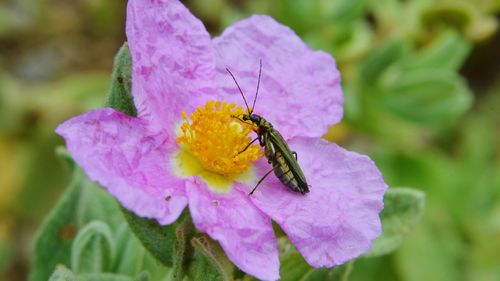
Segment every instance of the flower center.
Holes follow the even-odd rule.
[[[233,103],[229,104],[225,102],[217,101],[208,101],[204,106],[200,106],[188,117],[185,112],[182,113],[185,121],[181,126],[182,135],[177,138],[177,142],[186,145],[190,151],[197,159],[204,168],[209,171],[220,175],[227,176],[241,173],[247,170],[262,154],[258,145],[254,144],[250,145],[244,152],[242,152],[252,139],[249,135],[252,131],[250,127],[230,116],[237,116],[243,114],[244,110],[241,106],[237,106]]]

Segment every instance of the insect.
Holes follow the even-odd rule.
[[[304,175],[297,161],[297,153],[291,150],[279,131],[275,129],[271,123],[261,116],[253,113],[259,90],[262,68],[262,61],[260,61],[259,75],[256,92],[251,111],[244,94],[235,77],[230,70],[226,68],[227,72],[231,75],[245,103],[247,110],[247,114],[242,114],[241,118],[238,116],[231,116],[245,123],[253,125],[257,137],[250,142],[240,153],[244,152],[253,143],[258,140],[261,147],[264,147],[264,152],[269,164],[272,164],[272,169],[263,176],[249,194],[252,195],[263,180],[273,171],[277,178],[286,186],[293,191],[298,192],[303,194],[309,192],[309,188]]]

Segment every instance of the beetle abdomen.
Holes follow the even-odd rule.
[[[286,186],[290,188],[295,191],[301,192],[301,188],[299,186],[298,182],[293,173],[290,167],[280,151],[276,151],[272,163],[274,172],[278,179]]]

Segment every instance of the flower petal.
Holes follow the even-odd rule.
[[[255,112],[274,124],[287,140],[295,136],[320,137],[327,132],[327,128],[341,120],[343,111],[343,97],[340,82],[340,74],[333,59],[329,54],[319,51],[313,51],[289,28],[278,23],[269,16],[253,16],[230,26],[220,37],[213,40],[217,53],[218,84],[221,89],[219,94],[223,99],[232,101],[244,105],[237,88],[225,68],[231,69],[246,95],[249,105],[252,106],[258,79],[259,65],[259,60],[262,59],[263,68],[258,100],[255,106]]]
[[[184,181],[174,177],[168,169],[168,160],[173,148],[169,143],[173,141],[170,137],[162,134],[152,134],[146,131],[144,121],[110,109],[100,109],[91,111],[71,119],[60,125],[56,130],[58,134],[65,138],[68,150],[75,160],[92,180],[96,181],[105,188],[126,208],[143,217],[155,218],[162,224],[168,224],[175,221],[187,204],[184,188]]]
[[[339,265],[370,250],[372,241],[381,234],[381,224],[378,213],[383,209],[383,195],[387,187],[383,180],[382,176],[372,160],[367,157],[344,149],[334,144],[321,139],[297,138],[289,141],[289,146],[298,153],[298,160],[310,186],[310,192],[304,195],[290,191],[273,176],[266,179],[261,187],[252,195],[252,202],[280,225],[297,248],[311,265],[317,267]],[[269,165],[261,165],[260,170],[269,169]]]
[[[277,242],[272,227],[271,220],[255,207],[250,201],[247,195],[236,190],[242,187],[237,184],[229,193],[221,194],[210,191],[206,183],[197,178],[186,184],[186,191],[188,195],[190,212],[196,227],[205,232],[220,243],[230,260],[242,270],[262,280],[277,280],[279,276],[279,256],[277,248]]]
[[[162,128],[173,124],[172,120],[180,115],[182,111],[191,112],[198,97],[215,91],[215,61],[213,49],[209,35],[202,23],[196,18],[177,0],[128,0],[126,31],[132,57],[133,72],[132,91],[138,112],[138,116],[149,120],[154,128]]]

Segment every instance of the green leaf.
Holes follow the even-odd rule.
[[[113,227],[118,224],[119,221],[123,219],[113,198],[108,195],[103,189],[97,186],[86,178],[83,173],[78,167],[74,166],[73,177],[72,181],[70,185],[54,208],[49,214],[40,228],[34,240],[33,249],[33,256],[29,280],[34,281],[43,280],[47,280],[56,266],[60,264],[70,267],[71,263],[71,248],[74,240],[79,230],[92,220],[100,220]]]
[[[155,258],[154,258],[150,252],[143,248],[144,250],[144,256],[142,264],[140,268],[148,273],[149,277],[150,277],[149,280],[154,280],[152,281],[161,280],[169,280],[170,278],[171,272],[171,268],[167,267],[166,267]]]
[[[55,152],[59,159],[61,159],[72,171],[75,169],[75,165],[76,165],[73,159],[66,148],[63,146],[57,146],[55,150]]]
[[[321,20],[321,15],[322,10],[320,9],[318,1],[304,0],[281,0],[276,3],[277,7],[281,13],[280,19],[282,20],[295,31],[299,34],[303,33],[308,30],[316,26]]]
[[[170,273],[170,269],[157,261],[142,245],[138,238],[133,233],[126,222],[124,220],[114,233],[114,241],[116,245],[116,254],[115,263],[111,272],[118,274],[130,276],[137,276],[135,280],[164,280]]]
[[[438,37],[422,50],[418,53],[410,57],[404,68],[406,70],[421,68],[432,69],[430,68],[445,69],[456,71],[460,68],[471,51],[472,45],[468,42],[455,31],[453,30],[447,30],[441,33]]]
[[[135,281],[138,279],[135,279],[129,276],[116,274],[112,273],[88,273],[84,274],[79,274],[78,277],[78,281]]]
[[[422,16],[422,23],[426,29],[435,29],[438,27],[452,27],[457,29],[460,31],[465,33],[466,29],[471,25],[474,19],[474,15],[473,6],[467,5],[461,5],[459,1],[444,1],[442,2],[427,6],[429,7],[423,11]]]
[[[397,115],[410,121],[426,124],[433,124],[437,125],[452,122],[468,110],[472,103],[473,96],[463,79],[457,74],[451,71],[431,68],[429,69],[419,69],[401,73],[386,90],[383,97],[383,102],[387,108]]]
[[[95,220],[100,220],[107,224],[113,229],[117,228],[123,220],[122,216],[116,201],[107,191],[88,179],[86,176],[84,176],[79,197],[78,203],[75,207],[76,215],[76,222],[79,227],[83,227],[89,222]]]
[[[343,27],[342,30],[335,24],[335,28],[340,33],[331,40],[326,42],[321,33],[317,35],[316,39],[318,43],[316,45],[318,49],[327,50],[331,50],[340,65],[345,64],[347,69],[343,72],[349,72],[349,67],[353,68],[357,67],[350,62],[359,60],[359,57],[363,57],[370,52],[374,38],[374,32],[371,26],[370,26],[365,22],[356,22],[348,26]],[[347,76],[346,82],[350,80]]]
[[[117,229],[114,236],[114,240],[117,246],[117,252],[113,272],[130,276],[133,276],[140,272],[143,268],[141,268],[145,258],[146,250],[142,246],[140,242],[134,235],[128,226],[127,222],[123,222]]]
[[[138,276],[134,278],[134,281],[145,281],[154,280],[150,278],[150,274],[148,272],[144,271],[142,272],[138,275]]]
[[[488,280],[488,278],[464,278],[464,270],[468,269],[469,264],[463,264],[464,258],[470,255],[470,250],[464,246],[463,235],[456,228],[454,223],[443,217],[448,215],[443,209],[437,210],[430,206],[429,210],[432,215],[425,216],[425,221],[411,232],[411,239],[406,240],[392,257],[391,262],[393,262],[401,280],[415,281],[419,281],[423,280],[427,281]],[[497,251],[492,256],[495,260],[492,264],[498,264]],[[440,205],[446,204],[446,201],[439,201]],[[453,199],[448,199],[453,205],[454,203]],[[490,280],[495,280],[499,278],[494,278]]]
[[[352,271],[354,263],[354,260],[353,260],[339,266],[337,266],[330,270],[328,275],[327,280],[334,281],[348,281]]]
[[[189,242],[193,236],[195,232],[194,226],[192,223],[190,218],[186,218],[180,226],[176,230],[176,239],[174,245],[174,251],[173,268],[171,277],[171,281],[182,281],[186,274],[188,262],[192,254],[192,248]]]
[[[217,281],[221,280],[226,281],[233,280],[233,271],[234,267],[225,255],[221,247],[216,243],[212,241],[206,236],[192,238],[191,243],[194,249],[194,253],[190,265],[188,275],[190,280],[197,281]]]
[[[406,188],[391,188],[385,193],[384,200],[384,209],[381,214],[381,217],[383,232],[381,236],[375,240],[371,252],[365,255],[372,257],[388,254],[396,250],[401,245],[404,240],[406,235],[409,234],[413,227],[419,220],[424,209],[425,201],[425,196],[423,192],[414,189]]]
[[[49,281],[77,281],[77,279],[73,272],[64,266],[59,264],[53,273],[50,277]]]
[[[312,268],[296,250],[281,257],[281,267],[280,269],[281,281],[298,281],[296,280],[304,281],[347,281],[351,272],[353,262],[351,262],[331,268]]]
[[[402,58],[408,51],[406,46],[403,41],[395,40],[387,42],[385,45],[375,49],[362,63],[360,68],[360,72],[361,78],[363,82],[369,85],[373,84],[383,73],[386,69],[394,63]]]
[[[72,242],[77,232],[75,206],[77,205],[83,178],[83,174],[75,169],[72,182],[64,194],[55,207],[46,218],[41,227],[34,240],[33,255],[29,280],[34,281],[48,280],[57,264],[62,264],[69,267],[70,263],[70,255]]]
[[[123,214],[130,227],[136,236],[141,242],[144,247],[159,261],[163,264],[169,267],[173,265],[174,246],[173,246],[176,240],[176,230],[179,223],[174,223],[170,225],[164,226],[159,225],[157,221],[136,216],[135,214],[123,208],[122,209]],[[182,219],[178,219],[179,222]]]
[[[299,280],[308,273],[312,269],[305,261],[299,252],[295,251],[294,252],[281,256],[281,264],[280,269],[281,281],[294,281]]]
[[[75,273],[88,273],[105,272],[109,270],[112,264],[112,259],[115,255],[115,248],[111,231],[108,225],[100,221],[92,221],[79,231],[73,243],[71,251],[71,267]]]
[[[132,69],[131,55],[127,43],[124,43],[115,57],[111,86],[107,97],[106,104],[107,107],[111,107],[130,116],[137,116],[137,111],[133,101],[133,97],[131,93],[131,67]]]
[[[350,1],[352,0],[341,0],[339,1],[325,1],[321,3],[324,6],[330,6],[329,12],[329,19],[334,22],[348,22],[353,21],[357,19],[362,15],[366,8],[368,1],[366,0]]]

